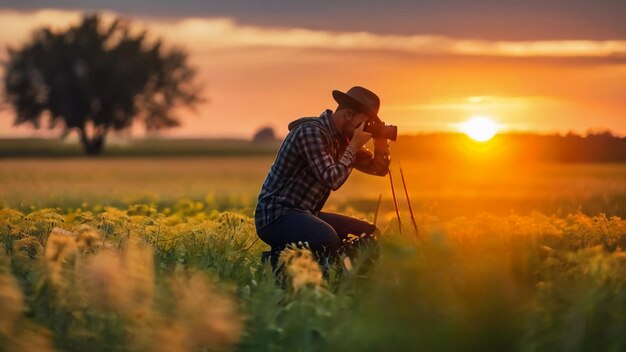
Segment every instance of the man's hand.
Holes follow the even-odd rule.
[[[388,173],[390,161],[389,152],[389,142],[385,139],[375,138],[373,139],[375,148],[374,153],[363,147],[357,152],[356,159],[354,165],[355,168],[365,173],[380,176],[384,176]]]
[[[354,131],[351,141],[350,139],[350,143],[355,150],[358,150],[364,145],[372,138],[371,133],[366,132],[364,131],[365,123],[363,123]]]

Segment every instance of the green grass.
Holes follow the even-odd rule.
[[[264,351],[617,351],[626,350],[626,277],[625,164],[522,164],[515,167],[483,163],[452,165],[444,163],[402,162],[423,243],[406,227],[399,234],[387,179],[354,172],[342,189],[331,196],[327,208],[372,221],[377,195],[384,194],[377,225],[382,229],[380,259],[372,271],[357,275],[337,267],[326,281],[320,281],[318,268],[304,256],[291,262],[285,288],[277,286],[268,266],[261,264],[260,253],[269,248],[256,237],[252,216],[256,196],[273,158],[269,156],[227,157],[158,157],[50,158],[1,159],[0,168],[0,350],[186,351],[215,350]],[[398,171],[397,160],[392,164],[404,224],[410,224]]]
[[[126,209],[108,208],[100,212],[44,209],[25,214],[9,209],[0,210],[0,275],[2,300],[0,306],[0,345],[6,349],[111,350],[141,350],[340,351],[387,350],[410,351],[621,351],[626,347],[624,311],[626,300],[626,254],[620,249],[626,246],[626,221],[616,217],[573,215],[552,218],[538,213],[528,216],[498,216],[486,214],[446,221],[430,218],[419,223],[424,244],[418,244],[412,234],[399,235],[393,224],[383,224],[381,260],[366,277],[334,270],[328,282],[320,282],[314,268],[301,259],[284,289],[277,287],[268,266],[261,264],[258,254],[267,247],[256,239],[251,218],[234,213],[216,211],[205,207],[184,205],[168,210],[137,204]],[[74,235],[50,232],[55,226],[74,231]]]

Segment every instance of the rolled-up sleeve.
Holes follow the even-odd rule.
[[[329,151],[330,145],[330,137],[324,134],[321,129],[313,125],[303,125],[300,129],[296,142],[298,149],[305,159],[319,181],[333,190],[337,190],[347,179],[352,169],[355,159],[356,152],[351,145],[348,145],[336,163]]]

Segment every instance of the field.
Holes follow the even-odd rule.
[[[382,230],[380,260],[367,271],[357,259],[351,271],[335,267],[327,281],[305,251],[296,249],[282,255],[287,283],[278,286],[268,265],[261,264],[260,253],[268,248],[255,235],[252,217],[254,203],[273,157],[264,155],[113,157],[92,159],[77,157],[0,159],[0,345],[4,350],[185,351],[395,351],[626,351],[626,182],[626,164],[488,163],[434,163],[395,159],[392,168],[404,230],[399,232],[387,179],[354,173],[344,187],[332,195],[326,208],[373,221],[378,195],[383,194],[377,226]],[[399,172],[401,162],[420,233],[420,241],[412,231]]]
[[[107,205],[122,206],[135,203],[154,203],[161,208],[173,206],[181,197],[206,202],[220,210],[234,208],[250,216],[262,183],[273,160],[273,156],[259,156],[133,157],[112,157],[92,159],[82,157],[64,158],[44,158],[0,159],[0,204],[26,211],[33,205],[38,208],[60,206],[74,209],[79,207],[91,209]],[[565,215],[579,210],[589,216],[603,212],[608,216],[626,217],[626,164],[608,163],[567,164],[563,163],[492,164],[484,163],[453,164],[394,159],[392,170],[398,190],[402,190],[398,166],[401,162],[413,205],[417,211],[447,218],[484,211],[497,214],[528,213],[534,210],[549,214]],[[392,211],[393,206],[388,178],[374,177],[355,171],[343,187],[331,196],[328,206],[350,212],[374,213],[378,196],[382,194],[382,212]],[[404,195],[399,195],[400,201],[404,203]]]

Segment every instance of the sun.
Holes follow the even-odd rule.
[[[480,116],[476,116],[460,124],[460,130],[476,141],[483,142],[488,140],[492,138],[498,131],[498,127],[495,122],[490,119],[486,117]]]

